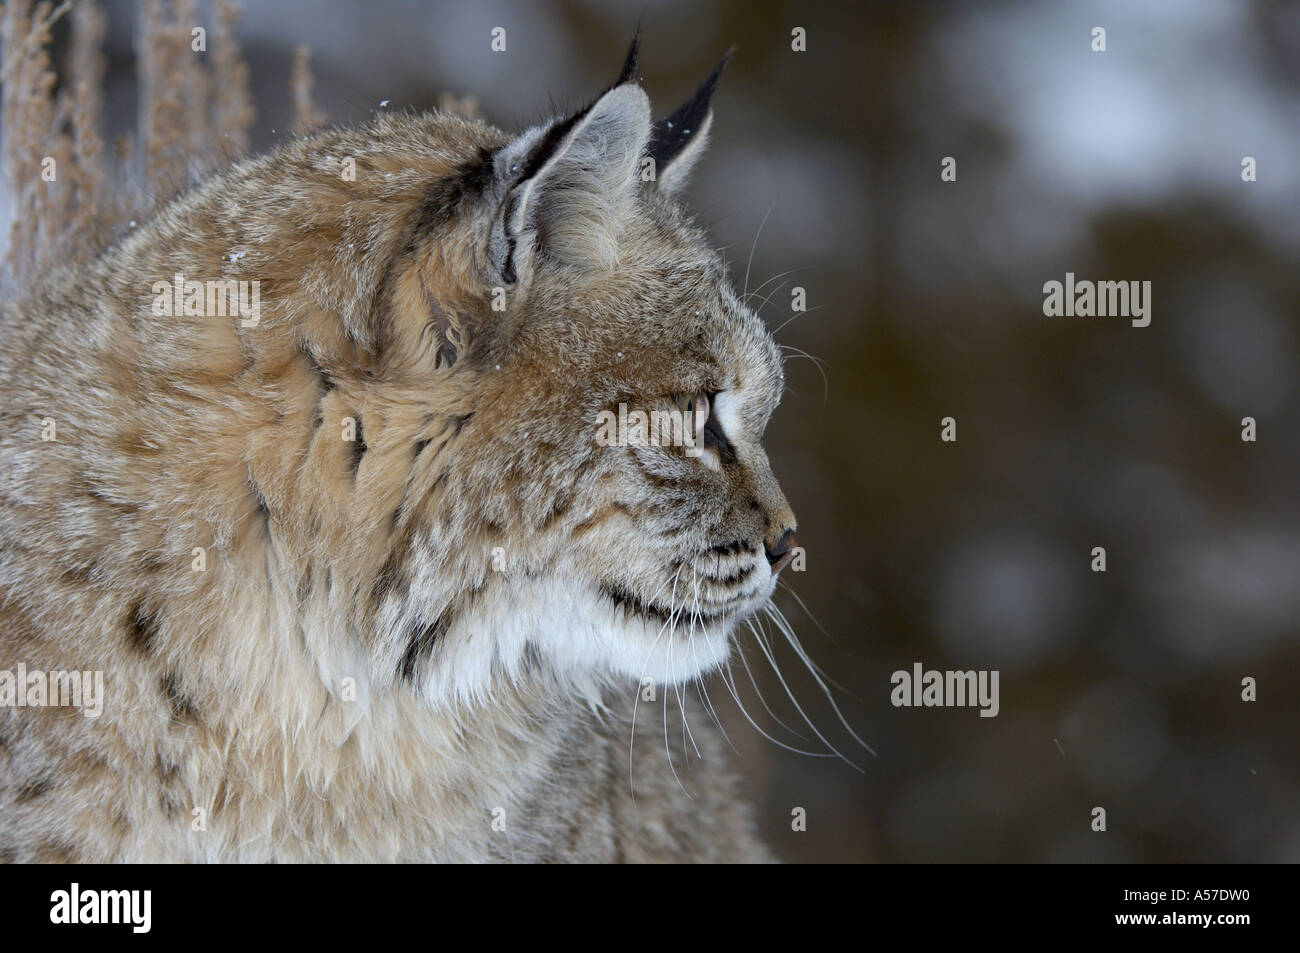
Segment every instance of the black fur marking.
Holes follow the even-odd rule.
[[[550,529],[570,511],[577,495],[572,491],[565,491],[557,496],[553,501],[550,510],[543,518],[540,527],[543,531]]]
[[[120,512],[128,514],[138,512],[139,507],[132,503],[122,502],[112,499],[103,488],[92,483],[88,479],[83,477],[85,491],[89,497],[102,504],[107,505]]]
[[[357,415],[355,438],[352,442],[350,465],[350,470],[354,480],[358,473],[362,458],[368,448],[365,442],[362,421]]]
[[[173,719],[179,722],[197,723],[198,719],[198,712],[192,700],[184,691],[181,685],[179,677],[174,671],[168,671],[161,676],[159,682],[160,691],[169,704]]]
[[[493,152],[481,148],[476,155],[430,187],[420,205],[412,215],[403,254],[408,254],[417,250],[423,237],[447,227],[456,217],[467,202],[480,198],[493,182]]]
[[[466,424],[473,416],[473,412],[467,414],[453,417],[451,419],[454,430],[452,436],[458,437]]]
[[[465,204],[481,197],[494,180],[493,150],[479,149],[476,154],[446,176],[433,183],[427,191],[421,203],[408,217],[402,250],[393,256],[377,286],[371,305],[371,314],[391,314],[390,300],[394,279],[429,234],[437,232],[452,223]],[[382,352],[388,336],[387,326],[380,324],[376,329],[376,349]]]
[[[452,617],[451,610],[446,610],[433,623],[415,629],[409,638],[408,644],[399,667],[400,678],[409,682],[413,682],[419,662],[430,654],[439,637],[445,633],[451,624]]]
[[[603,584],[600,588],[602,593],[621,610],[667,624],[672,618],[672,612],[645,602],[622,587],[611,584]]]
[[[546,665],[539,646],[531,641],[525,644],[521,660],[521,666],[528,675],[536,675],[545,671]]]
[[[452,321],[451,317],[435,298],[426,285],[423,275],[419,273],[418,280],[429,313],[430,325],[437,340],[437,366],[453,367],[460,355],[450,336]]]
[[[620,610],[628,614],[636,615],[654,623],[670,624],[674,617],[674,613],[665,608],[646,602],[620,585],[609,583],[601,583],[600,592]],[[679,610],[676,614],[677,621],[682,624],[693,619],[698,622],[707,624],[722,616],[697,610],[689,616]]]
[[[735,540],[728,543],[716,545],[707,550],[709,554],[715,554],[723,556],[730,556],[745,552],[753,551],[751,545],[743,540]]]
[[[54,787],[54,774],[45,774],[27,781],[18,788],[14,795],[14,804],[21,804],[28,803],[45,795]]]
[[[160,620],[158,611],[146,609],[142,601],[136,604],[126,621],[126,632],[128,640],[135,649],[145,655],[150,655],[155,650]]]
[[[402,567],[402,552],[395,550],[390,553],[373,584],[370,593],[370,602],[373,608],[378,608],[392,592],[400,590],[404,592],[410,584]]]
[[[263,517],[263,519],[269,521],[270,513],[268,505],[264,495],[252,478],[251,473],[246,480],[247,484],[254,497],[259,514]]]
[[[306,344],[299,347],[312,372],[319,380],[322,393],[327,394],[336,387],[334,380],[321,366]]]
[[[162,786],[171,786],[179,781],[180,767],[173,761],[164,759],[161,753],[156,752],[155,771]]]
[[[747,579],[754,573],[756,566],[751,563],[739,571],[725,577],[704,576],[707,580],[716,584],[726,587],[731,587],[737,585]]]
[[[670,115],[655,125],[647,151],[654,159],[656,168],[663,171],[688,144],[704,122],[709,112],[710,102],[721,74],[734,52],[734,48],[726,53],[709,76],[689,99]]]
[[[507,250],[501,271],[503,282],[508,285],[513,285],[517,282],[518,278],[514,262],[516,243],[514,238],[507,238]]]
[[[594,101],[568,117],[557,121],[542,135],[540,140],[525,159],[516,181],[523,182],[535,176],[558,149],[568,134],[590,110],[594,104]]]
[[[414,456],[417,457],[421,455],[431,442],[431,439],[422,439],[417,441],[414,447]]]

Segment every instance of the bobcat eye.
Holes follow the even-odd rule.
[[[711,403],[708,395],[702,391],[691,394],[680,394],[676,396],[675,401],[677,409],[683,416],[683,424],[692,430],[691,444],[698,447],[703,445],[707,424],[710,418],[711,410]]]
[[[708,394],[700,391],[693,394],[680,394],[676,396],[676,405],[679,410],[685,413],[692,413],[699,411],[707,421],[710,410],[710,402]]]
[[[697,446],[712,447],[723,453],[731,449],[730,444],[713,412],[713,400],[718,394],[701,391],[693,394],[679,394],[675,399],[678,410],[684,414],[692,414],[690,422],[694,430],[694,435]]]

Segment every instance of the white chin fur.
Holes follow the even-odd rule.
[[[558,676],[581,692],[612,675],[672,685],[688,681],[720,667],[728,657],[734,619],[692,628],[688,613],[683,612],[671,637],[665,625],[616,608],[589,585],[553,580],[546,582],[518,578],[486,590],[473,610],[462,615],[439,640],[426,668],[425,694],[432,703],[471,702],[489,697],[495,680],[520,678],[529,650],[550,664]]]

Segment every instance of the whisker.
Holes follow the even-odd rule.
[[[692,597],[692,613],[687,642],[687,647],[694,653],[693,641],[697,622],[702,618],[699,609],[699,574],[692,566],[692,572],[695,578],[694,585],[694,593]],[[681,711],[683,724],[683,748],[685,752],[688,737],[691,746],[695,751],[698,760],[703,760],[689,726],[686,714],[680,685],[676,685],[678,704]]]
[[[728,746],[734,751],[738,751],[725,729],[705,688],[703,679],[695,679],[695,686],[707,713],[723,737]]]
[[[795,591],[778,577],[778,584],[784,587],[787,593],[794,597],[800,606],[814,623],[826,636],[834,644],[839,645],[831,634],[821,626]],[[809,663],[826,681],[846,694],[856,698],[861,697],[836,681],[822,668],[809,658]],[[781,611],[773,605],[777,612]]]
[[[763,609],[773,621],[817,682],[838,719],[845,729],[858,744],[875,757],[879,755],[855,733],[836,704],[830,691],[795,635],[792,628],[776,606],[769,602]]]
[[[824,362],[820,359],[815,357],[800,349],[788,344],[783,344],[778,346],[784,351],[788,351],[794,357],[802,357],[812,362],[819,372],[824,384],[824,400],[828,400],[829,396],[829,386],[828,377],[824,368]]]
[[[771,300],[774,297],[784,289],[789,282],[787,280],[778,285],[775,289],[762,299],[762,301],[757,308],[750,308],[757,314],[761,314],[762,308],[766,306]],[[750,295],[752,298],[754,295]]]
[[[757,231],[751,247],[751,251],[747,263],[744,280],[742,288],[742,300],[744,300],[748,291],[748,281],[751,267],[758,240],[771,213],[774,210],[776,202],[773,202],[764,217]]]
[[[752,727],[766,739],[779,747],[794,753],[815,758],[833,758],[837,755],[822,752],[808,751],[791,746],[777,739],[765,731],[750,715],[740,699],[734,684],[734,674],[731,670],[731,665],[728,661],[724,671],[719,673],[737,706]],[[728,679],[727,675],[731,675],[731,680]]]
[[[742,297],[742,300],[747,302],[749,298],[758,294],[764,288],[772,282],[793,274],[797,272],[811,269],[813,265],[806,265],[793,268],[777,274],[766,280],[752,291]]]
[[[824,635],[834,644],[838,647],[841,646],[831,633],[821,624],[808,607],[802,598],[798,595],[797,591],[778,575],[777,580],[777,584],[783,588],[787,593],[793,597],[818,629]]]
[[[741,660],[752,686],[764,709],[773,720],[780,726],[805,742],[810,740],[800,732],[794,729],[777,716],[766,701],[759,687],[747,660],[742,647],[738,647]],[[745,620],[756,637],[760,634],[755,630],[755,626],[758,621],[755,617]]]
[[[672,661],[672,653],[673,639],[676,633],[676,622],[682,607],[678,607],[676,601],[677,580],[684,566],[679,568],[675,575],[670,598],[670,615],[666,624],[670,625],[668,636],[669,660],[669,677],[673,678]],[[677,773],[669,745],[667,719],[667,702],[668,694],[666,689],[663,693],[663,732],[666,756],[674,779],[683,793],[689,799],[693,799],[692,795],[686,790]]]
[[[794,311],[790,317],[775,329],[773,330],[772,334],[775,335],[785,327],[798,318],[812,313],[821,309],[822,305],[818,305],[801,311]]]
[[[648,663],[658,642],[662,635],[662,630],[652,644],[641,667],[642,674],[634,687],[634,702],[629,743],[629,767],[628,771],[629,783],[629,790],[636,813],[637,809],[634,785],[634,770],[633,765],[636,719],[637,710],[644,680],[645,667]]]
[[[680,684],[676,677],[673,677],[673,688],[677,701],[682,719],[682,748],[687,767],[689,767],[689,750],[687,746],[689,731],[682,696]],[[670,661],[669,666],[670,672],[676,673],[671,661],[673,647],[670,642],[669,651]],[[694,746],[694,740],[691,736],[690,743]],[[692,617],[692,629],[695,621]]]
[[[639,705],[639,700],[645,676],[644,672],[659,642],[663,637],[666,629],[672,621],[671,617],[661,626],[645,657],[641,666],[642,675],[636,684],[629,745],[629,788],[635,812],[637,809],[634,786],[633,760],[637,709]],[[657,598],[662,589],[671,583],[675,588],[676,580],[680,575],[682,566],[678,570],[671,580],[667,581],[657,590],[652,599]]]
[[[866,774],[864,770],[840,752],[817,728],[799,704],[776,663],[770,648],[760,638],[759,645],[763,650],[764,654],[782,686],[795,708],[819,740],[833,753],[860,773]]]
[[[712,703],[704,686],[704,677],[697,677],[694,681],[697,692],[701,699],[706,711],[728,745],[734,750],[738,750],[729,737]],[[691,649],[693,662],[697,661],[692,639],[689,643]],[[692,666],[698,671],[698,665]]]

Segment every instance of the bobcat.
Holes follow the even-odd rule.
[[[0,669],[104,672],[102,715],[68,706],[14,707],[27,686],[0,674],[0,856],[11,861],[768,861],[718,735],[684,686],[725,662],[737,623],[765,605],[794,550],[795,521],[759,442],[784,387],[779,349],[729,285],[722,260],[674,199],[706,143],[719,66],[686,104],[656,125],[637,79],[635,43],[618,81],[586,108],[514,136],[453,115],[383,116],[367,127],[324,130],[237,165],[182,196],[85,269],[53,274],[3,310],[0,358]],[[596,441],[596,420],[619,411],[683,413],[685,445]],[[213,315],[211,288],[256,289]],[[631,742],[638,702],[647,742]]]

